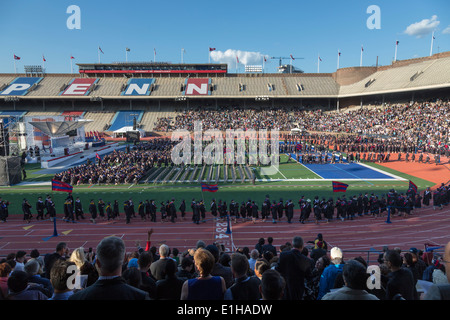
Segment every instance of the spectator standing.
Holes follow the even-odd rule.
[[[14,268],[14,271],[24,271],[24,268],[26,256],[26,252],[21,250],[20,250],[16,253],[15,260],[16,264]]]
[[[170,252],[170,248],[165,244],[162,244],[159,248],[159,254],[160,258],[155,262],[152,263],[150,267],[150,271],[155,280],[161,280],[165,278],[165,274],[166,264],[169,259]]]
[[[226,285],[224,279],[219,276],[212,276],[211,272],[216,264],[214,256],[208,250],[202,249],[197,249],[194,255],[194,263],[199,275],[199,277],[185,281],[182,288],[181,296],[181,300],[223,300],[223,297],[226,290]]]
[[[177,264],[175,260],[169,259],[165,265],[165,278],[156,282],[156,300],[180,300],[182,288],[184,283],[184,280],[177,277],[176,274],[177,268]]]
[[[272,252],[274,256],[277,256],[277,251],[274,245],[273,244],[273,240],[275,240],[271,237],[268,237],[267,240],[267,244],[263,245],[262,249],[263,253],[267,251]]]
[[[397,251],[393,250],[388,250],[385,255],[385,262],[391,271],[388,277],[388,281],[386,287],[386,300],[393,300],[395,296],[401,295],[402,298],[406,300],[414,300],[416,296],[415,291],[416,293],[414,278],[412,272],[402,267],[403,263],[401,255]]]
[[[250,259],[248,260],[249,264],[249,268],[250,270],[254,270],[255,264],[257,260],[259,257],[259,251],[257,249],[253,249],[250,254]]]
[[[315,264],[319,258],[327,254],[327,252],[323,247],[323,243],[322,241],[319,241],[316,243],[316,247],[311,250],[310,256],[314,261]]]
[[[73,293],[73,287],[68,286],[69,279],[73,273],[67,271],[70,266],[75,266],[75,262],[64,260],[57,260],[54,264],[50,273],[50,280],[52,285],[54,289],[54,292],[52,296],[49,300],[68,300]]]
[[[293,247],[291,250],[280,252],[278,267],[275,269],[280,272],[281,276],[285,279],[286,283],[284,299],[289,300],[302,300],[305,287],[305,281],[310,280],[312,276],[311,263],[309,258],[302,254],[304,243],[302,237],[298,236],[294,237],[292,243]]]
[[[448,282],[445,284],[434,284],[429,288],[424,297],[424,300],[450,300],[450,243],[449,241],[445,247],[443,258],[441,261],[444,265],[446,277]]]
[[[235,253],[231,255],[231,268],[235,281],[233,285],[225,292],[224,300],[258,300],[261,298],[259,290],[260,282],[261,282],[258,277],[252,277],[248,276],[249,266],[248,258],[244,255],[239,253]]]
[[[0,300],[4,300],[7,299],[8,293],[8,278],[12,270],[11,266],[8,263],[4,262],[0,264]]]
[[[66,243],[65,242],[61,242],[57,244],[55,252],[51,254],[47,254],[44,258],[44,269],[45,277],[49,279],[50,278],[50,274],[51,268],[55,261],[60,259],[65,260],[69,249]]]
[[[319,291],[317,299],[321,300],[324,295],[334,288],[334,284],[336,279],[338,275],[342,274],[342,269],[344,264],[343,261],[343,254],[341,249],[337,247],[333,247],[330,251],[330,265],[324,269],[319,284]]]
[[[342,269],[342,273],[344,284],[344,286],[332,292],[325,294],[321,300],[380,300],[374,295],[369,293],[365,290],[367,287],[367,281],[368,277],[367,268],[361,263],[355,260],[348,260],[344,265]]]
[[[232,272],[230,267],[222,265],[219,261],[220,255],[218,247],[215,245],[209,245],[204,248],[207,250],[213,255],[215,262],[215,263],[211,272],[212,277],[213,276],[219,276],[223,278],[225,282],[226,286],[226,288],[229,288],[233,283],[233,277]]]
[[[99,278],[94,284],[84,289],[73,294],[68,300],[148,300],[150,295],[146,292],[128,285],[121,276],[122,266],[125,256],[125,245],[122,239],[112,236],[104,239],[99,243],[96,250],[97,256],[95,263],[99,272]]]
[[[282,300],[284,294],[286,290],[285,291],[286,282],[284,278],[280,274],[280,273],[272,269],[268,269],[270,270],[265,271],[262,276],[260,289],[262,300]]]

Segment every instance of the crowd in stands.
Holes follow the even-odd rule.
[[[400,104],[386,105],[376,108],[361,108],[347,112],[325,112],[321,110],[296,110],[292,108],[256,109],[235,107],[212,110],[200,108],[182,111],[173,119],[161,118],[157,121],[155,131],[170,131],[181,128],[194,131],[194,121],[201,121],[203,130],[212,129],[224,130],[229,129],[257,130],[264,129],[277,129],[281,131],[289,131],[294,128],[299,128],[307,132],[321,132],[324,142],[329,143],[331,138],[333,143],[345,146],[342,150],[350,151],[356,145],[365,144],[369,149],[363,151],[372,151],[375,146],[389,152],[416,152],[419,148],[424,152],[434,153],[448,151],[448,124],[446,120],[450,111],[450,102],[438,100],[432,101],[416,102],[412,104]],[[340,134],[340,140],[336,142],[336,134]]]
[[[450,300],[450,244],[438,247],[425,246],[424,251],[414,247],[405,250],[385,247],[375,260],[369,261],[360,256],[352,256],[338,247],[329,247],[324,235],[319,233],[316,239],[306,240],[299,236],[293,237],[292,241],[279,245],[273,243],[273,238],[260,238],[253,248],[243,247],[228,253],[220,243],[207,244],[199,239],[196,246],[183,252],[164,244],[157,247],[152,245],[151,236],[154,229],[149,229],[144,248],[137,241],[135,251],[127,252],[124,241],[120,237],[112,236],[102,239],[95,249],[86,250],[81,247],[71,251],[67,242],[58,243],[54,252],[42,253],[35,249],[30,252],[28,257],[25,251],[13,252],[0,261],[0,300],[223,300],[227,301],[294,300]],[[426,291],[419,280],[428,284]],[[437,249],[444,248],[443,254]]]
[[[170,139],[164,138],[158,138],[147,142],[142,142],[131,147],[127,145],[127,149],[123,151],[119,150],[114,150],[113,152],[98,158],[94,162],[88,161],[85,163],[61,172],[54,175],[54,179],[74,185],[87,184],[111,184],[136,183],[147,173],[149,169],[156,166],[167,165],[171,164],[171,151],[174,144]]]

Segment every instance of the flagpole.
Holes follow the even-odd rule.
[[[17,74],[16,67],[16,61],[15,57],[13,58],[14,62],[14,73]]]
[[[363,51],[363,47],[361,47],[360,63],[360,67],[362,67],[362,63]]]
[[[73,66],[72,59],[73,61],[72,57],[72,55],[70,59],[71,65],[71,74],[73,74]]]
[[[338,52],[337,65],[337,71],[339,69],[340,61],[340,51],[338,48]]]
[[[398,41],[396,41],[395,51],[394,62],[397,60],[397,55]]]
[[[126,50],[126,62],[128,62],[128,56],[127,51],[128,53],[127,47]]]
[[[434,30],[432,33],[431,45],[430,52],[430,56],[432,56],[433,47],[434,37]]]
[[[263,62],[262,60],[263,64],[263,72],[264,74],[265,66],[265,57],[263,56],[262,58]]]
[[[317,73],[320,73],[320,53],[318,56],[318,66]]]
[[[100,48],[98,48],[98,63],[100,63]]]

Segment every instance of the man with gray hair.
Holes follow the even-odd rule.
[[[138,289],[127,284],[121,275],[122,271],[122,265],[125,255],[125,244],[121,238],[112,236],[104,239],[98,244],[96,251],[97,256],[95,264],[99,274],[98,280],[93,284],[85,289],[79,291],[71,296],[68,300],[148,300],[149,296],[147,292]]]
[[[285,292],[283,296],[285,300],[302,300],[305,287],[305,280],[310,280],[312,277],[311,264],[309,258],[302,254],[304,243],[303,238],[299,236],[295,236],[292,241],[293,248],[290,250],[284,251],[280,253],[279,262],[277,270],[286,281]]]
[[[170,259],[169,254],[170,256],[170,248],[166,244],[162,244],[159,248],[159,259],[155,262],[153,262],[150,266],[150,271],[155,280],[161,280],[165,279],[165,274],[166,264],[168,260],[166,259]]]
[[[49,279],[42,277],[39,273],[40,268],[41,270],[41,265],[37,259],[32,258],[26,263],[24,267],[24,271],[29,275],[28,281],[30,284],[34,284],[42,286],[45,290],[45,294],[50,298],[53,294],[54,290],[52,285]]]

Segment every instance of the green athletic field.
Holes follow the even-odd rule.
[[[154,199],[159,208],[159,203],[175,198],[177,207],[183,198],[186,202],[187,211],[190,212],[190,203],[192,199],[205,201],[209,210],[209,204],[212,199],[226,201],[228,205],[232,199],[240,203],[249,199],[254,200],[261,204],[267,194],[271,200],[277,201],[281,198],[285,201],[292,199],[296,205],[301,196],[312,199],[316,196],[335,199],[345,193],[332,193],[331,181],[320,181],[320,177],[302,165],[293,161],[286,163],[287,156],[282,155],[278,173],[270,177],[273,181],[258,181],[265,178],[259,175],[260,168],[249,168],[255,172],[256,180],[253,182],[247,178],[244,182],[237,178],[235,182],[222,182],[224,174],[223,165],[217,173],[219,177],[219,191],[215,193],[201,192],[199,178],[202,170],[199,170],[193,181],[189,183],[171,182],[169,178],[165,183],[143,183],[136,185],[126,185],[116,186],[110,185],[74,186],[73,196],[81,199],[85,212],[88,212],[88,206],[91,199],[97,201],[101,198],[106,202],[112,202],[117,199],[122,209],[124,200],[132,198],[136,209],[139,201]],[[9,210],[10,214],[22,214],[21,204],[25,197],[34,206],[39,196],[45,198],[46,194],[51,194],[56,203],[57,213],[62,213],[64,200],[67,194],[63,192],[52,192],[50,182],[53,174],[40,174],[41,168],[35,164],[28,164],[26,183],[35,182],[36,184],[19,185],[8,187],[0,187],[0,197],[10,202]],[[416,178],[397,171],[380,166],[374,163],[365,163],[374,168],[379,169],[405,179],[404,181],[400,180],[373,181],[367,180],[349,181],[341,180],[349,185],[345,197],[367,193],[373,193],[380,196],[386,194],[388,190],[394,188],[399,192],[407,192],[409,179],[413,179],[420,191],[435,184],[432,182]],[[206,177],[208,170],[204,170],[202,179]],[[299,179],[314,179],[312,180],[299,181]],[[297,179],[290,182],[289,179]],[[213,172],[211,169],[210,178]],[[180,173],[179,178],[184,174]]]

